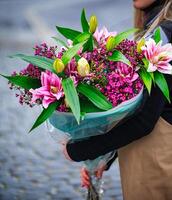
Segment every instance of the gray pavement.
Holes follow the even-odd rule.
[[[8,88],[7,81],[0,77],[0,100],[1,104],[0,115],[0,200],[82,200],[84,192],[80,186],[80,178],[79,171],[82,163],[74,163],[66,160],[61,153],[58,144],[54,141],[46,130],[45,125],[40,127],[31,134],[27,133],[29,129],[40,112],[39,108],[30,109],[26,106],[21,106],[13,93]],[[6,57],[17,52],[32,53],[31,50],[35,43],[39,43],[46,40],[49,44],[54,44],[50,37],[56,35],[55,25],[63,25],[65,26],[79,28],[79,21],[80,11],[84,6],[87,10],[89,15],[94,12],[98,17],[101,25],[106,24],[109,29],[114,30],[121,30],[131,26],[131,2],[128,0],[115,1],[115,0],[62,0],[64,1],[52,0],[48,1],[44,0],[31,1],[21,0],[0,0],[0,73],[10,74],[15,69],[20,70],[27,64],[19,60],[12,60]],[[115,162],[109,171],[104,173],[105,189],[104,200],[122,200],[121,189],[118,165],[118,162]]]

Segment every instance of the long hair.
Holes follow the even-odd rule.
[[[172,0],[164,0],[165,2],[165,3],[162,9],[156,18],[153,22],[148,28],[148,29],[144,31],[147,33],[152,31],[164,20],[168,20],[172,21]],[[144,11],[143,11],[139,9],[135,9],[134,22],[134,26],[137,28],[139,28],[140,32],[144,30]]]

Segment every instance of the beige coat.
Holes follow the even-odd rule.
[[[121,176],[122,188],[123,192],[124,200],[172,200],[172,125],[167,122],[162,118],[160,117],[153,131],[148,135],[138,140],[133,142],[126,146],[118,150],[119,161]]]

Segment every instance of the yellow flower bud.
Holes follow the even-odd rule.
[[[62,60],[57,58],[54,62],[53,65],[54,70],[58,73],[60,73],[64,70],[65,66],[62,61]]]
[[[90,66],[88,62],[85,58],[81,58],[80,60],[79,58],[77,69],[79,75],[83,77],[87,76],[90,72]]]
[[[95,32],[98,24],[97,17],[93,15],[93,16],[90,17],[90,32],[93,33]]]
[[[143,37],[142,39],[138,41],[137,45],[137,49],[138,53],[141,53],[142,49],[141,51],[141,47],[145,45],[145,39]]]
[[[110,36],[107,41],[106,46],[107,51],[109,51],[113,50],[114,46],[114,37],[112,36]]]

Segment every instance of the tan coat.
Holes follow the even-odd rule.
[[[126,146],[118,150],[119,161],[121,176],[122,188],[123,192],[124,200],[172,200],[172,125],[167,122],[162,118],[160,117],[153,131],[148,135],[138,140],[133,142]]]

